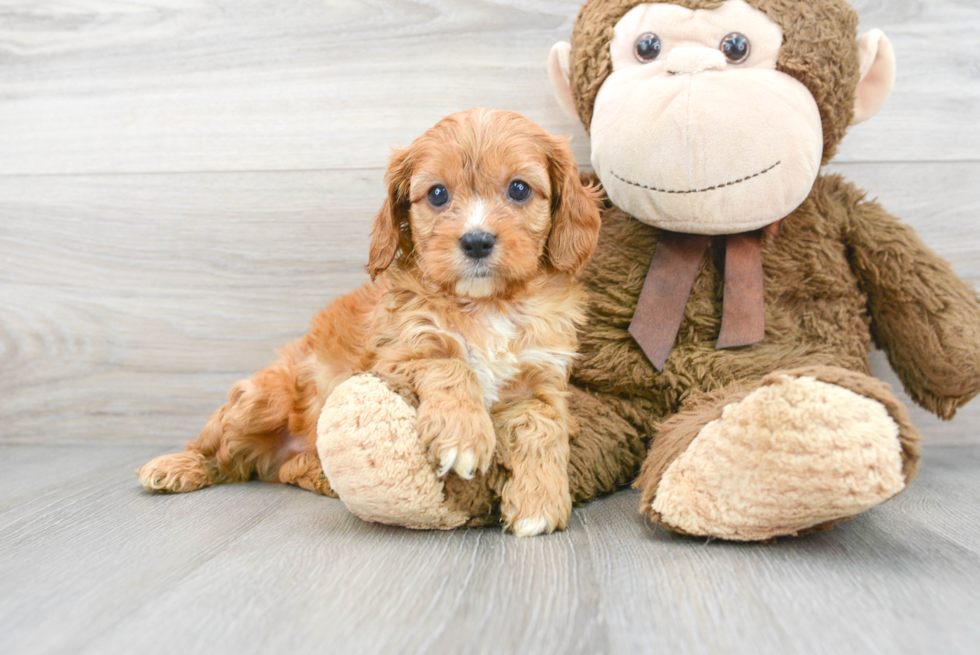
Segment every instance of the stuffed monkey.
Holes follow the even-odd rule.
[[[574,499],[583,502],[634,480],[641,493],[641,511],[666,529],[693,535],[750,541],[799,534],[863,512],[898,494],[914,477],[920,460],[919,435],[887,385],[871,377],[867,352],[872,343],[884,350],[912,400],[946,420],[980,390],[980,305],[975,294],[908,228],[838,175],[820,175],[850,125],[868,119],[885,103],[894,81],[894,58],[888,39],[878,30],[857,38],[857,16],[846,0],[679,0],[645,3],[634,0],[588,0],[581,10],[570,42],[553,48],[548,69],[560,103],[584,123],[592,142],[592,165],[608,197],[598,251],[584,274],[591,311],[572,379],[571,408],[582,427],[571,443],[570,477]],[[501,478],[499,470],[470,482],[436,476],[415,442],[412,405],[376,378],[358,377],[333,394],[320,422],[320,456],[333,489],[360,517],[416,527],[452,527],[492,520]]]

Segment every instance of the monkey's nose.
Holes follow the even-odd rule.
[[[460,246],[466,256],[473,259],[481,259],[487,257],[492,252],[496,239],[494,235],[485,231],[472,231],[463,235],[460,240]]]
[[[666,61],[666,70],[670,73],[677,75],[684,74],[693,74],[713,70],[724,70],[726,66],[726,60],[724,55],[720,50],[704,47],[676,47],[671,50]]]

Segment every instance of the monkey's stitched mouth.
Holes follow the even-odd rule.
[[[618,179],[633,186],[656,192],[670,194],[689,194],[705,192],[719,189],[735,185],[763,175],[771,171],[782,163],[778,161],[771,166],[757,173],[734,180],[723,184],[719,184],[700,189],[678,190],[663,189],[642,184],[624,178],[612,171],[611,174]]]

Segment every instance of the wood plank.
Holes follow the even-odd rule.
[[[976,546],[979,527],[966,490],[958,484],[959,493],[947,494],[954,481],[974,487],[979,460],[976,449],[943,449],[930,451],[919,480],[899,498],[825,533],[768,544],[742,544],[694,541],[655,528],[635,516],[637,497],[622,493],[589,506],[592,549],[614,652],[649,652],[654,643],[657,651],[689,653],[845,653],[972,653],[980,636],[980,629],[972,618],[980,608],[974,588],[980,566]],[[936,524],[937,505],[946,503],[955,519]]]
[[[980,573],[980,478],[980,448],[931,449],[919,480],[899,498],[829,532],[767,544],[736,544],[684,538],[651,526],[637,514],[638,493],[627,490],[575,510],[568,532],[523,541],[494,529],[446,532],[416,532],[363,523],[345,511],[341,502],[279,485],[256,483],[223,486],[181,496],[154,496],[141,491],[121,450],[97,446],[0,446],[0,481],[21,466],[27,475],[53,477],[89,470],[96,485],[82,493],[71,483],[42,509],[0,527],[0,650],[5,653],[250,653],[319,651],[368,653],[650,653],[785,653],[790,652],[969,653],[980,637],[975,581]],[[104,454],[109,470],[82,459],[81,450]]]
[[[483,636],[482,646],[514,652],[591,653],[605,651],[596,619],[598,599],[588,559],[577,556],[586,549],[582,534],[567,533],[548,539],[519,541],[496,530],[420,533],[362,523],[337,501],[283,486],[255,483],[214,488],[182,496],[153,496],[139,490],[129,464],[104,478],[99,488],[81,497],[68,487],[63,500],[1,529],[0,546],[0,648],[4,653],[68,651],[100,653],[127,652],[264,652],[329,646],[336,652],[476,652],[472,637]],[[66,461],[62,447],[36,447]]]
[[[378,167],[392,145],[405,145],[444,115],[478,105],[518,110],[553,132],[571,134],[579,161],[589,161],[588,144],[581,126],[561,113],[546,80],[545,63],[552,43],[569,38],[580,0],[494,1],[432,0],[423,4],[401,0],[294,0],[286,11],[276,0],[256,0],[227,11],[216,0],[154,0],[136,5],[105,0],[84,0],[67,5],[16,0],[7,3],[0,29],[0,153],[0,174],[184,171],[298,170]],[[971,58],[961,54],[980,48],[980,5],[952,0],[898,0],[888,3],[857,1],[866,27],[884,27],[893,39],[899,63],[895,96],[877,118],[854,129],[841,151],[838,161],[883,161],[976,160],[980,147],[980,89]]]
[[[335,652],[368,653],[584,653],[609,652],[598,608],[599,600],[588,557],[579,556],[585,551],[584,535],[563,534],[548,539],[519,541],[496,530],[422,534],[363,524],[344,514],[330,522],[309,519],[315,509],[310,501],[300,506],[297,501],[287,511],[278,513],[247,537],[150,603],[145,604],[81,652],[92,653],[123,652],[133,648],[160,653],[194,650],[202,641],[222,652],[313,651],[327,644]],[[284,547],[281,555],[270,558],[270,546],[285,539],[297,545]],[[170,639],[147,626],[182,626]],[[276,630],[278,624],[292,629]]]
[[[305,331],[309,319],[325,302],[363,282],[370,220],[383,197],[380,169],[358,171],[0,178],[0,363],[6,375],[0,376],[0,441],[63,443],[92,441],[178,445],[196,435],[212,411],[223,402],[228,386],[274,359],[274,350]],[[873,190],[887,208],[905,219],[966,278],[980,281],[980,240],[974,226],[980,200],[974,181],[980,178],[980,164],[860,164],[833,168]],[[931,443],[979,443],[980,403],[974,402],[952,423],[941,423],[918,410],[915,418]],[[879,359],[878,374],[895,382]]]
[[[41,653],[69,650],[85,644],[131,611],[136,604],[147,601],[241,537],[278,508],[289,496],[290,489],[280,485],[257,485],[265,495],[260,502],[242,503],[237,495],[203,493],[173,498],[154,496],[140,490],[132,471],[146,456],[135,453],[113,471],[93,470],[87,486],[63,485],[57,500],[47,499],[43,508],[33,507],[23,516],[2,526],[0,536],[0,652]],[[78,464],[77,452],[62,447],[45,449],[49,457],[43,466],[29,467],[34,476],[57,476]]]
[[[896,162],[977,160],[980,155],[980,124],[973,118],[980,107],[980,85],[973,65],[962,58],[962,44],[975,50],[980,44],[980,4],[955,0],[851,0],[861,19],[859,30],[883,29],[891,41],[896,55],[897,73],[893,94],[883,109],[866,123],[853,127],[844,141],[835,160],[841,162],[891,161]]]
[[[62,445],[55,449],[32,445],[16,446],[0,446],[3,459],[3,474],[0,480],[0,533],[6,526],[26,517],[42,515],[50,505],[64,499],[69,493],[76,495],[90,493],[92,489],[103,487],[107,478],[114,477],[127,470],[133,471],[138,466],[161,453],[159,447],[140,445],[97,447],[86,445]]]
[[[195,435],[210,412],[222,402],[231,383],[274,360],[274,350],[303,333],[311,316],[332,298],[364,282],[369,224],[383,197],[382,170],[352,172],[54,178],[0,178],[0,340],[2,358],[0,439],[67,442],[92,439],[154,440],[177,444]]]

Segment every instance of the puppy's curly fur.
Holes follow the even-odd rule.
[[[373,225],[368,270],[373,280],[321,310],[307,335],[282,350],[280,361],[232,387],[228,400],[184,452],[157,458],[137,470],[143,486],[154,491],[187,492],[215,483],[260,479],[294,484],[320,493],[332,494],[315,452],[316,422],[332,389],[355,373],[369,371],[418,395],[418,431],[441,475],[451,471],[466,479],[498,462],[509,472],[501,493],[501,510],[507,526],[519,534],[535,534],[565,528],[571,508],[567,468],[570,436],[576,428],[566,405],[569,368],[577,347],[577,329],[584,319],[584,293],[575,279],[595,250],[600,225],[597,190],[581,186],[575,161],[566,145],[516,113],[476,109],[446,117],[406,149],[394,153],[387,174],[387,198]],[[492,243],[489,253],[467,254],[461,245],[464,235],[490,234]],[[510,191],[515,180],[531,189],[526,200]],[[444,187],[449,199],[429,195],[435,187]]]

